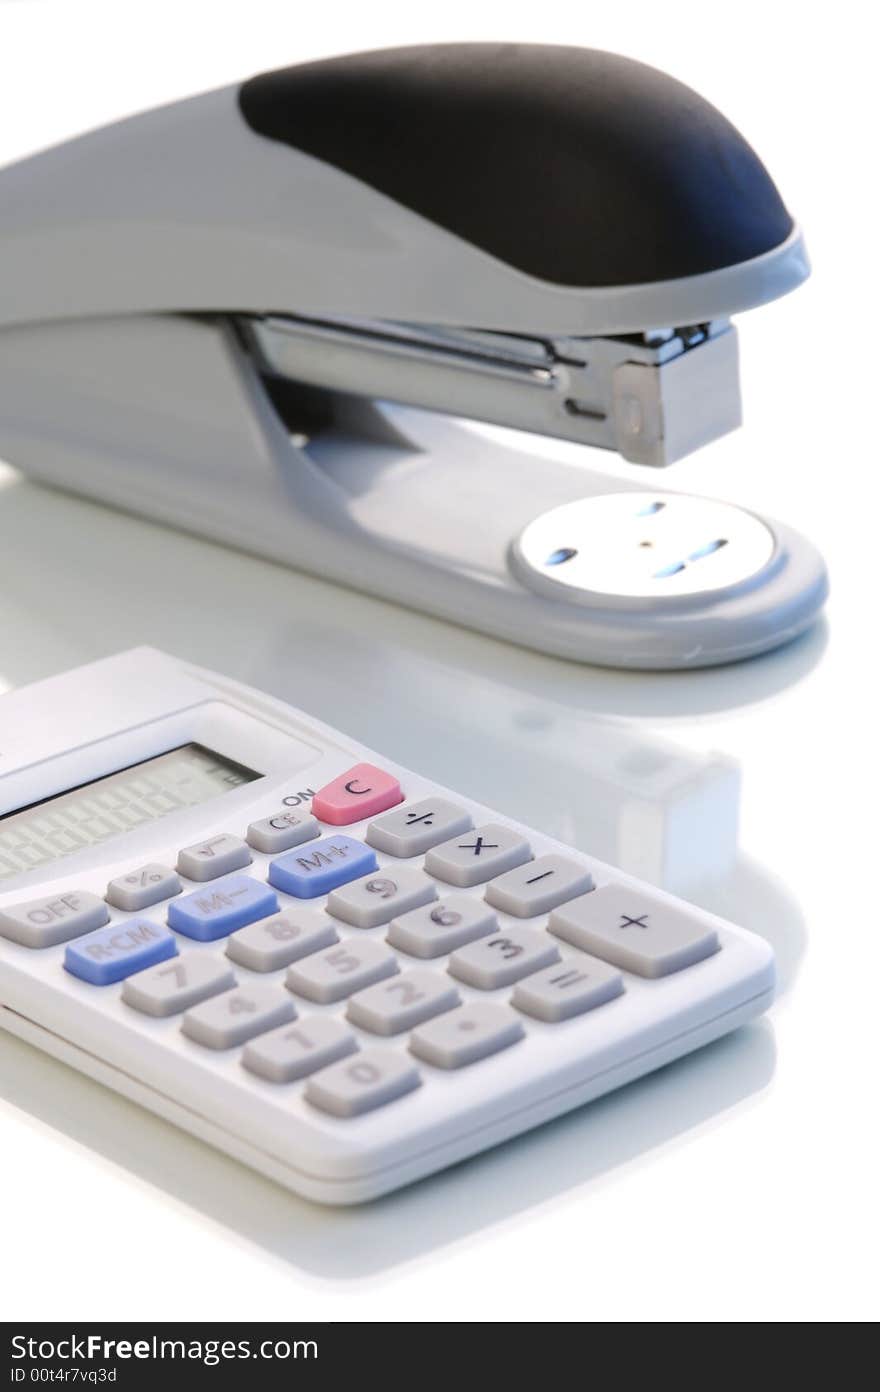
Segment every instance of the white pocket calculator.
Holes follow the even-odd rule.
[[[363,1201],[440,1169],[590,1100],[719,1037],[765,1009],[773,994],[774,960],[766,942],[399,766],[281,701],[144,647],[10,693],[0,703],[0,1024],[300,1194],[328,1204]]]

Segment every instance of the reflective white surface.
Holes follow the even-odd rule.
[[[310,53],[392,42],[495,35],[607,46],[654,62],[706,91],[760,148],[807,232],[817,274],[798,294],[741,320],[746,429],[673,468],[669,485],[727,498],[799,526],[826,552],[834,587],[828,622],[793,647],[737,667],[663,676],[616,673],[550,660],[15,479],[0,479],[0,680],[6,688],[147,641],[289,699],[391,756],[557,836],[656,879],[770,938],[780,958],[781,996],[767,1020],[531,1135],[361,1211],[328,1212],[298,1200],[18,1042],[0,1035],[0,1148],[4,1186],[4,1242],[0,1302],[6,1318],[193,1318],[719,1320],[876,1318],[878,917],[873,891],[877,839],[876,484],[870,224],[853,141],[867,138],[867,45],[854,45],[839,79],[846,106],[815,102],[814,71],[830,38],[814,20],[796,36],[765,7],[740,13],[721,46],[700,6],[637,7],[640,16],[536,17],[514,28],[501,5],[449,5],[440,30],[411,14],[309,20],[311,33],[262,0],[241,14],[213,5],[218,42],[206,53],[194,3],[143,8],[135,44],[109,10],[30,3],[0,7],[0,158],[127,110]],[[592,452],[587,463],[630,478],[638,473]],[[798,120],[778,97],[781,72]],[[43,39],[51,8],[54,57]],[[100,15],[102,45],[88,38]]]

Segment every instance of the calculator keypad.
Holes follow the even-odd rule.
[[[332,1117],[354,1117],[402,1098],[429,1078],[418,1064],[443,1071],[469,1067],[522,1041],[528,1032],[557,1026],[612,1003],[626,991],[624,972],[651,979],[691,967],[718,949],[717,934],[696,914],[618,885],[598,886],[580,860],[560,854],[533,855],[528,839],[500,823],[475,826],[467,810],[441,797],[406,804],[397,781],[369,764],[352,767],[313,798],[313,810],[333,827],[364,820],[364,808],[382,813],[354,836],[327,833],[314,814],[287,807],[248,826],[245,841],[225,832],[179,851],[176,870],[151,863],[111,880],[105,899],[79,891],[10,907],[0,913],[0,933],[31,948],[66,943],[65,969],[96,986],[121,981],[121,999],[130,1010],[158,1019],[181,1016],[173,1027],[206,1051],[242,1050],[237,1060],[252,1077],[281,1086],[302,1081],[307,1102]],[[108,904],[132,915],[168,900],[164,921],[135,916],[108,924]],[[178,935],[206,945],[224,938],[223,949],[178,951]],[[272,858],[247,874],[235,873],[254,862],[252,853]],[[199,883],[183,894],[179,875]]]

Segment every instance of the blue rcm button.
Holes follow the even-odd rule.
[[[136,919],[126,922],[119,922],[94,932],[68,944],[65,952],[64,966],[68,972],[92,984],[99,985],[111,984],[175,955],[177,951],[176,941],[167,928],[146,919]]]
[[[314,898],[329,892],[340,885],[377,869],[376,854],[363,843],[343,835],[334,835],[312,843],[308,848],[297,848],[270,862],[268,876],[270,883],[283,892],[301,898]]]
[[[188,937],[202,941],[211,941],[224,936],[263,917],[277,913],[279,908],[277,896],[269,886],[246,875],[233,875],[206,885],[201,889],[173,900],[168,909],[168,925]]]

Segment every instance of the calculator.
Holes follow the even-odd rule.
[[[383,758],[315,718],[270,696],[151,649],[138,648],[6,694],[0,702],[0,1023],[12,1032],[309,1199],[337,1205],[367,1200],[461,1160],[606,1093],[724,1034],[767,1008],[774,990],[773,952],[762,939]]]

